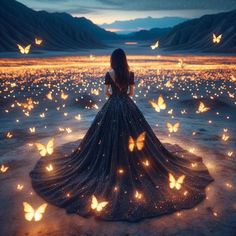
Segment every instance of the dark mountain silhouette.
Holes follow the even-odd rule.
[[[160,39],[160,38],[165,36],[166,34],[170,32],[171,28],[152,28],[154,29],[146,30],[141,30],[137,32],[131,33],[127,35],[123,35],[124,40],[125,39],[132,40],[156,40]]]
[[[187,21],[176,26],[163,38],[161,44],[168,49],[175,50],[188,50],[220,52],[236,52],[236,10],[228,12],[220,13],[212,15],[205,15],[200,18]],[[212,39],[213,32],[217,35],[222,34],[222,41],[218,44],[213,44]]]
[[[132,32],[135,32],[142,29],[145,30],[149,30],[153,28],[167,28],[172,27],[187,20],[186,18],[178,17],[169,17],[157,18],[148,17],[144,18],[140,18],[129,20],[120,21],[116,21],[110,24],[105,24],[99,25],[102,27],[106,29],[119,29],[121,30],[120,34]]]
[[[77,18],[65,13],[49,13],[45,11],[35,11],[14,0],[0,0],[0,51],[17,51],[17,44],[25,45],[29,44],[33,44],[35,37],[42,38],[44,41],[40,49],[51,50],[59,50],[85,48],[100,48],[104,46],[101,40],[107,38],[115,38],[116,34],[104,30],[85,18]]]

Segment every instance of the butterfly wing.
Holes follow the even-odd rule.
[[[170,173],[169,174],[169,187],[172,189],[175,187],[176,183],[175,177]]]
[[[179,190],[180,190],[182,184],[183,184],[185,177],[185,175],[183,175],[179,177],[176,182],[176,189]]]
[[[171,123],[167,122],[167,127],[170,133],[171,132],[172,134],[173,130],[173,127]]]
[[[52,139],[48,142],[47,147],[47,152],[50,156],[53,152],[54,150],[54,139]]]
[[[47,149],[46,148],[43,144],[37,143],[35,144],[41,156],[44,156],[42,157],[46,156],[47,152]]]
[[[130,151],[132,152],[134,150],[135,144],[134,140],[130,135],[129,137],[128,146]]]
[[[93,194],[92,198],[91,207],[92,209],[96,209],[98,205],[98,202],[95,196]]]
[[[25,218],[27,221],[31,221],[34,217],[35,212],[31,205],[26,202],[23,202],[24,210],[25,214]]]
[[[44,211],[45,212],[47,205],[46,203],[42,204],[35,212],[35,213],[34,217],[35,221],[40,221],[42,219],[43,215]]]
[[[166,105],[162,96],[159,96],[158,101],[158,107],[163,110],[166,109]]]
[[[104,207],[109,203],[105,201],[103,202],[102,202],[98,204],[96,209],[98,212],[102,211]]]
[[[136,143],[137,148],[138,150],[142,150],[144,146],[145,137],[146,133],[144,132],[142,132],[138,137]]]
[[[19,50],[21,54],[24,54],[25,52],[25,50],[21,45],[17,44]]]
[[[176,132],[178,131],[180,123],[179,125],[179,122],[177,123],[173,126],[173,131]]]
[[[30,51],[31,45],[28,45],[24,50],[25,54],[28,54]]]

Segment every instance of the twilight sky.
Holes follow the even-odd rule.
[[[84,16],[97,24],[110,23],[116,20],[124,20],[138,18],[143,18],[148,16],[157,17],[157,18],[165,16],[178,16],[190,18],[198,17],[205,14],[236,9],[236,0],[131,0],[62,0],[17,0],[20,2],[36,10],[45,10],[51,12],[66,12],[71,14],[74,16]]]

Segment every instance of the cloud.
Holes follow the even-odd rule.
[[[114,9],[133,10],[138,10],[142,11],[147,10],[186,10],[195,9],[197,10],[202,9],[207,10],[205,9],[212,10],[226,10],[235,9],[236,7],[236,0],[181,0],[134,0],[130,1],[124,0],[96,0],[99,2],[105,5],[109,5],[114,7]]]

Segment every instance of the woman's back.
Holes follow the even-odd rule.
[[[112,71],[107,72],[105,76],[105,85],[110,86],[111,86],[112,90],[112,94],[127,94],[129,87],[134,85],[134,73],[130,71],[129,74],[128,79],[126,84],[122,86],[118,84],[116,80],[116,76],[114,70],[110,70]]]

